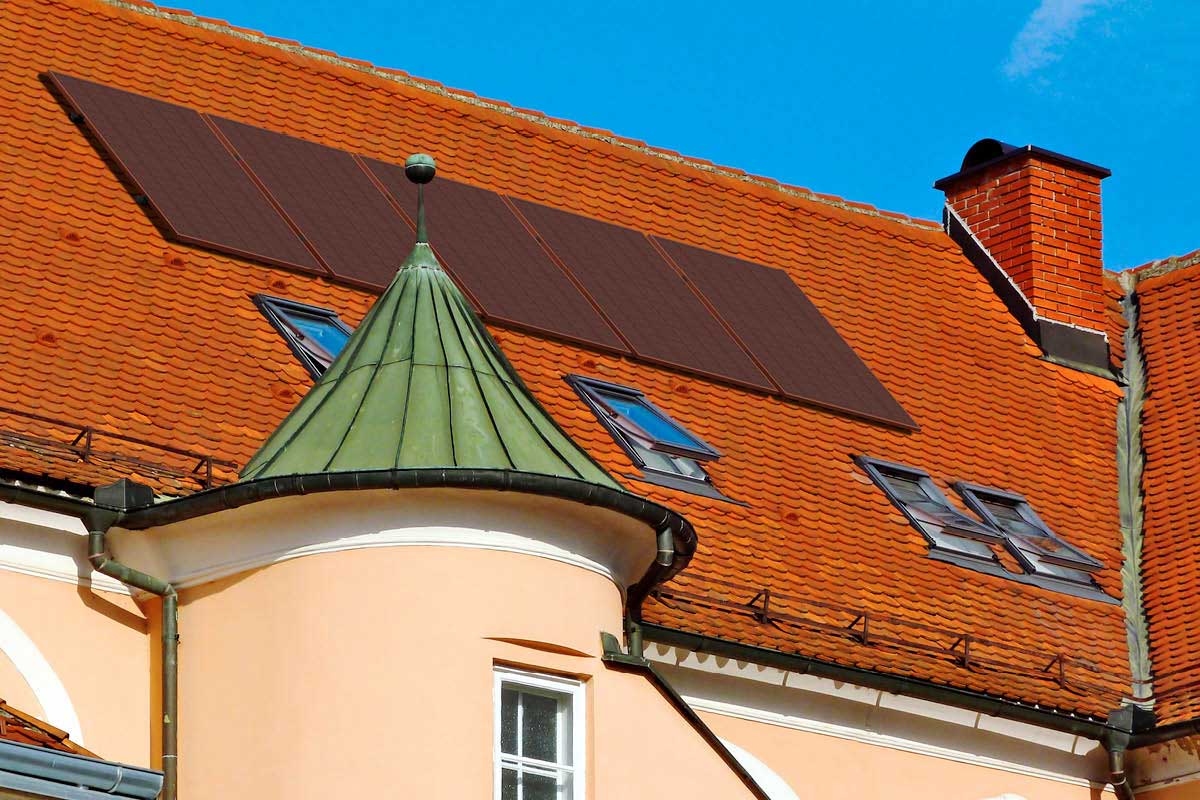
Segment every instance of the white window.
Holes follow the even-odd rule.
[[[586,786],[584,773],[585,753],[583,685],[577,681],[554,676],[496,667],[494,679],[494,779],[496,800],[584,800]]]

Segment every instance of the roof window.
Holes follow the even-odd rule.
[[[1003,535],[955,508],[925,472],[911,467],[859,456],[856,461],[925,537],[934,551],[957,558],[997,562],[997,558],[989,544],[1003,542]]]
[[[1089,574],[1103,568],[1103,563],[1064,541],[1052,532],[1023,497],[999,490],[962,483],[954,485],[970,507],[989,523],[1004,533],[1006,545],[1030,574],[1093,585]]]
[[[641,471],[641,479],[673,488],[714,497],[724,498],[711,484],[711,480],[701,464],[721,458],[719,452],[671,418],[667,413],[656,406],[639,390],[579,376],[569,376],[568,380]]]
[[[254,299],[256,304],[271,323],[279,332],[300,361],[315,379],[320,377],[344,347],[353,331],[339,319],[335,311],[264,295],[256,295]]]

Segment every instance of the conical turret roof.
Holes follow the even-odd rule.
[[[377,470],[444,468],[511,470],[580,480],[619,489],[611,477],[568,437],[527,389],[453,281],[442,268],[425,238],[423,211],[414,248],[383,295],[376,302],[330,367],[242,470],[243,481],[288,475]]]

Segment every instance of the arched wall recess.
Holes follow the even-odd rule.
[[[8,657],[27,683],[41,706],[47,722],[67,732],[73,742],[82,746],[84,741],[80,722],[66,689],[52,667],[32,640],[10,616],[0,609],[0,648]]]
[[[727,740],[721,739],[722,743],[772,800],[801,800],[785,780],[760,760],[749,752]]]

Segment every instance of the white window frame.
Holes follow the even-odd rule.
[[[569,800],[586,800],[586,721],[585,688],[583,683],[569,678],[496,665],[494,669],[493,692],[493,712],[494,800],[501,800],[502,784],[502,769],[505,762],[531,768],[535,771],[546,773],[569,772],[572,776]],[[501,752],[502,690],[506,685],[513,688],[539,691],[559,696],[567,700],[570,715],[571,765],[545,762],[522,756],[505,755]],[[560,737],[564,729],[560,726]]]

